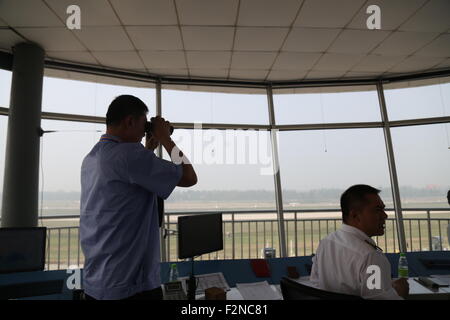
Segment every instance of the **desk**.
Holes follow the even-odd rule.
[[[226,296],[227,300],[244,300],[244,299],[239,291],[236,287],[232,287],[229,291],[226,292]],[[282,297],[280,286],[281,285],[271,285],[271,288],[275,291],[277,291],[280,295]],[[203,300],[205,299],[205,295],[203,294],[201,295],[196,295],[196,300]]]
[[[414,280],[414,278],[408,278],[409,289],[410,287],[409,294],[407,300],[450,300],[450,287],[442,287],[435,291],[431,290]],[[311,286],[311,283],[309,281],[309,277],[301,277],[296,281],[302,284]]]
[[[450,287],[442,287],[435,291],[430,290],[419,283],[412,278],[409,278],[408,281],[410,288],[410,292],[407,300],[450,300]],[[227,292],[227,300],[244,300],[238,289],[234,287]],[[311,283],[309,281],[309,277],[301,277],[295,281],[302,284],[311,286]],[[280,285],[271,285],[272,289],[277,291],[281,294]],[[203,301],[204,295],[200,295],[196,298]]]

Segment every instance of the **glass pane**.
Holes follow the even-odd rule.
[[[446,195],[450,187],[450,124],[437,124],[435,125],[400,127],[391,129],[398,177],[403,208],[448,208]]]
[[[191,188],[177,188],[167,202],[166,210],[171,211],[189,211],[240,210],[275,209],[273,173],[269,134],[265,131],[249,130],[245,131],[229,130],[186,130],[180,129],[174,131],[172,138],[179,147],[187,156],[195,168],[198,178],[198,184]],[[164,150],[164,158],[168,159],[168,156]]]
[[[42,215],[79,215],[80,185],[80,173],[82,161],[99,139],[101,135],[105,130],[105,125],[63,121],[42,120],[41,126],[45,130],[56,130],[57,132],[44,134],[41,144],[40,192],[44,189],[42,208]]]
[[[2,198],[3,188],[4,179],[5,159],[6,140],[7,136],[8,118],[7,116],[6,116],[0,116],[0,217],[1,215],[2,202],[3,196]]]
[[[0,107],[9,108],[10,100],[10,93],[12,77],[12,73],[11,72],[6,70],[0,69]]]
[[[377,93],[375,87],[371,86],[364,91],[354,91],[344,92],[347,90],[355,90],[355,87],[347,87],[336,89],[342,92],[326,92],[330,88],[319,89],[321,88],[298,89],[286,89],[274,91],[274,103],[276,123],[281,125],[286,124],[338,123],[343,122],[368,122],[381,120]],[[317,91],[311,93],[311,90]]]
[[[123,94],[129,94],[137,97],[144,101],[149,109],[149,116],[155,115],[156,106],[155,95],[155,89],[149,88],[137,88],[73,80],[69,80],[49,77],[44,77],[43,92],[42,110],[46,112],[77,114],[93,116],[106,117],[106,113],[109,105],[114,98]]]
[[[394,88],[400,85],[396,84],[385,85],[384,88],[386,102],[389,120],[396,120],[413,119],[435,117],[450,116],[450,83],[443,80],[443,83],[423,86],[400,88]],[[414,85],[413,81],[410,85]]]
[[[195,122],[208,123],[250,124],[269,124],[267,101],[267,96],[265,91],[261,90],[261,94],[248,94],[186,91],[166,89],[162,91],[162,113],[165,118],[172,122],[184,122],[191,123]]]
[[[283,203],[285,209],[332,208],[340,209],[339,201],[340,196],[345,189],[355,184],[368,184],[383,190],[381,196],[387,206],[392,206],[389,175],[383,133],[381,129],[343,129],[336,130],[281,132],[279,145],[281,176],[283,191]],[[336,214],[340,217],[340,211]]]

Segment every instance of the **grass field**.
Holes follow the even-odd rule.
[[[275,248],[278,256],[280,252],[277,220],[273,214],[262,214],[258,215],[235,215],[234,230],[230,215],[224,215],[224,250],[210,254],[203,255],[199,260],[218,259],[236,259],[257,258],[261,256],[261,250],[265,247]],[[288,256],[302,256],[314,253],[321,239],[341,226],[339,214],[315,214],[313,218],[309,216],[305,217],[298,215],[295,221],[293,213],[285,216],[285,226],[287,249]],[[48,227],[47,256],[48,269],[64,269],[71,265],[83,265],[84,260],[83,255],[79,247],[78,229],[79,219],[66,219],[61,221],[43,220],[43,225]],[[404,214],[404,223],[408,251],[424,251],[429,249],[428,224],[426,220],[417,220],[426,218],[426,214],[422,212]],[[446,212],[432,212],[431,233],[434,237],[439,236],[442,240],[442,249],[450,249],[447,234],[447,226],[450,220],[450,210]],[[379,246],[386,252],[399,252],[395,220],[391,212],[387,221],[385,235],[376,239]],[[170,235],[165,242],[167,252],[170,252],[170,261],[177,261],[177,235]],[[174,220],[168,227],[176,231],[176,224]]]

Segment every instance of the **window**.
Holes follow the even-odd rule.
[[[6,70],[0,69],[0,107],[7,108],[9,108],[10,102],[10,94],[12,78],[12,74],[11,72]]]
[[[448,206],[446,195],[450,187],[450,124],[436,124],[431,125],[391,128],[401,199],[403,208],[447,208]]]
[[[396,89],[399,85],[395,83],[384,86],[384,91],[388,114],[390,121],[397,120],[413,119],[435,117],[450,116],[450,83],[448,78],[443,78],[436,84],[417,86],[418,82],[410,82],[408,87]]]
[[[81,187],[80,184],[80,173],[82,161],[99,139],[101,135],[105,130],[105,125],[75,122],[46,120],[42,120],[41,126],[45,130],[54,130],[57,132],[45,133],[41,140],[40,181],[40,193],[43,190],[42,216],[51,215],[79,215],[79,204]]]
[[[133,95],[141,99],[148,107],[150,116],[155,115],[156,106],[155,89],[149,88],[138,88],[89,82],[48,77],[44,77],[42,107],[42,111],[46,112],[63,113],[105,117],[109,105],[114,98],[120,95],[125,94]]]
[[[195,214],[210,211],[223,212],[224,228],[224,251],[206,255],[202,259],[260,258],[261,250],[266,246],[276,248],[279,257],[278,229],[275,211],[275,196],[270,139],[268,131],[246,130],[181,130],[175,129],[173,136],[174,141],[187,156],[195,168],[198,178],[198,184],[191,188],[177,188],[165,203],[166,217],[169,223],[169,229],[176,230],[177,216],[191,212]],[[168,236],[166,240],[166,246],[170,262],[177,259],[177,242],[175,237]],[[168,159],[168,155],[164,154],[164,158]],[[244,211],[253,211],[248,213]]]
[[[3,193],[4,176],[5,166],[5,160],[6,140],[7,136],[8,118],[7,116],[0,116],[0,216],[1,216]]]
[[[380,121],[381,119],[377,92],[374,86],[361,88],[355,87],[338,87],[339,92],[329,92],[330,88],[285,89],[274,90],[274,106],[276,123],[280,125],[289,124],[337,123],[342,122],[363,122]],[[349,91],[352,90],[364,90],[366,91]]]
[[[340,199],[341,194],[349,187],[356,184],[367,184],[382,190],[380,196],[388,208],[393,208],[392,197],[386,151],[382,129],[342,129],[336,130],[279,132],[279,143],[280,171],[283,194],[283,204],[285,212],[287,244],[288,255],[307,255],[315,252],[320,239],[340,226],[341,222]],[[394,218],[394,212],[388,212],[390,218]],[[311,210],[326,209],[323,211],[306,211]],[[393,245],[391,237],[388,245]],[[328,220],[318,222],[319,218]],[[389,231],[393,227],[389,223]],[[306,212],[296,212],[300,209]]]
[[[267,100],[267,95],[265,90],[261,90],[259,94],[247,94],[207,92],[182,91],[166,89],[162,91],[162,111],[163,117],[172,122],[184,122],[191,123],[195,122],[208,123],[250,124],[269,124]]]

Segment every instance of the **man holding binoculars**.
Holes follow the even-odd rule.
[[[152,118],[152,122],[147,122],[148,107],[139,99],[130,95],[123,95],[114,99],[110,105],[106,117],[107,131],[84,159],[81,168],[80,233],[80,240],[85,259],[83,274],[83,282],[86,299],[163,299],[160,280],[160,248],[157,197],[165,199],[171,194],[175,187],[189,187],[197,184],[197,176],[192,166],[170,137],[173,130],[169,122],[160,117]],[[158,158],[153,151],[160,142],[175,163]],[[147,133],[145,148],[140,142]]]

